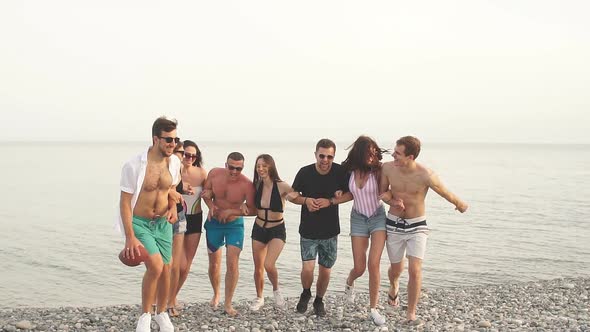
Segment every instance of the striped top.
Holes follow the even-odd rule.
[[[354,172],[352,172],[349,181],[349,189],[354,199],[353,206],[353,210],[367,217],[371,217],[381,205],[379,198],[379,190],[377,180],[377,178],[373,172],[369,173],[368,179],[362,188],[358,188],[355,182]]]

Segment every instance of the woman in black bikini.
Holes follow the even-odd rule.
[[[252,231],[252,249],[255,266],[254,271],[254,277],[257,295],[256,299],[251,304],[250,309],[257,312],[264,304],[263,290],[264,284],[264,274],[265,270],[273,286],[273,293],[276,307],[284,308],[286,304],[279,289],[278,274],[275,264],[284,246],[286,239],[286,232],[283,217],[284,204],[286,198],[291,200],[297,196],[289,184],[281,180],[276,169],[274,159],[269,154],[262,154],[256,158],[254,177],[254,185],[256,189],[255,201],[257,209],[257,216]]]

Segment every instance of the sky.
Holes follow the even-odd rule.
[[[429,142],[590,143],[590,1],[503,0],[341,1],[119,1],[45,1],[7,0],[0,3],[0,141],[150,141],[152,121],[162,114],[179,120],[178,136],[199,141],[315,141],[323,136],[342,141],[366,134],[388,142],[408,134]]]

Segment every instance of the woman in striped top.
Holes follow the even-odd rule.
[[[386,151],[380,148],[374,140],[366,136],[361,136],[351,145],[347,158],[342,164],[350,174],[349,185],[350,192],[343,195],[343,198],[354,199],[350,222],[351,228],[351,237],[354,265],[350,272],[345,284],[345,293],[349,302],[353,303],[355,298],[354,289],[354,281],[365,273],[367,265],[367,249],[369,249],[368,262],[370,302],[371,311],[369,316],[376,325],[385,325],[385,318],[379,314],[376,308],[379,295],[380,273],[380,262],[386,239],[385,210],[379,199],[380,190],[379,189],[382,153]]]

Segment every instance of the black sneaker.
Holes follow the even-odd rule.
[[[313,303],[314,312],[317,316],[322,317],[326,316],[326,312],[323,301],[321,300],[315,300]]]
[[[299,301],[297,304],[296,308],[297,312],[301,313],[302,314],[306,312],[307,311],[308,303],[311,297],[311,293],[305,292],[305,291],[301,293]]]

